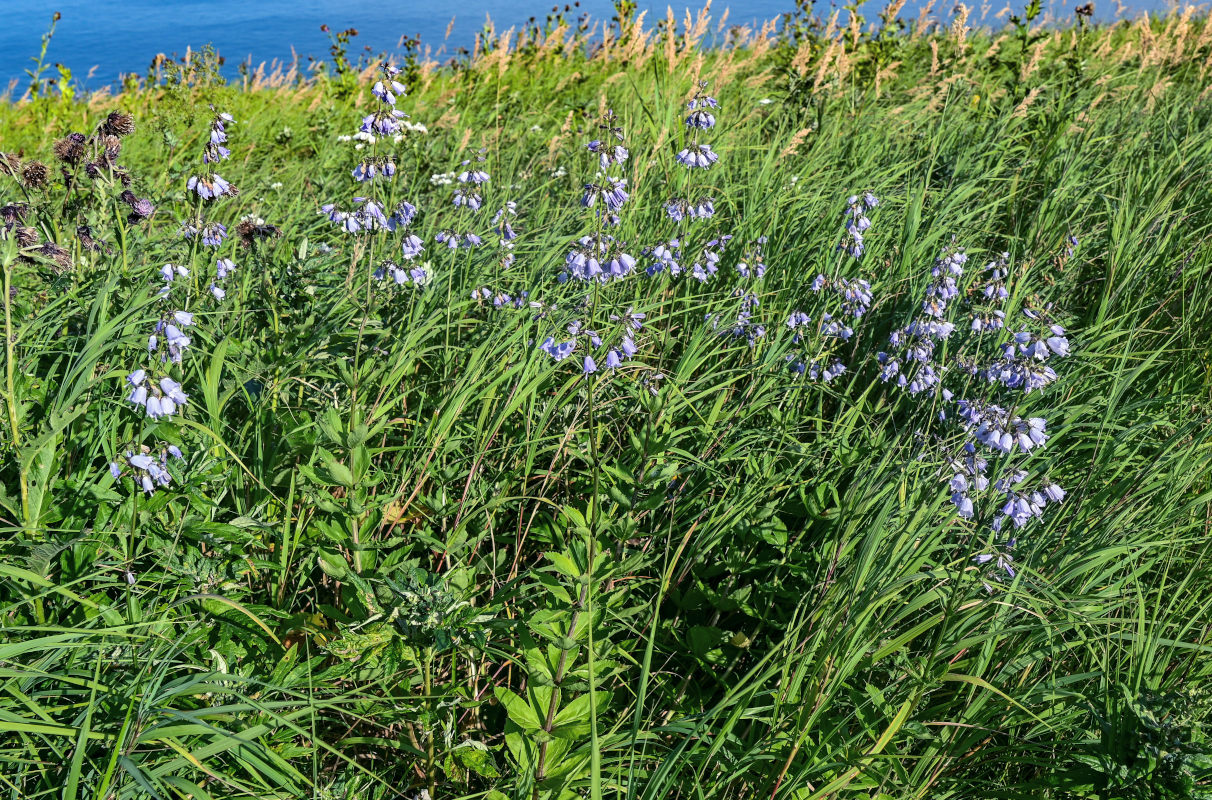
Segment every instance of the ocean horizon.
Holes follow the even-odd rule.
[[[65,65],[79,87],[92,91],[117,82],[122,74],[146,75],[158,54],[177,58],[211,44],[224,59],[224,75],[230,79],[239,75],[239,65],[290,64],[296,59],[306,69],[309,58],[327,60],[329,40],[321,25],[334,32],[354,28],[359,32],[349,48],[355,57],[365,48],[371,52],[400,53],[404,37],[420,37],[421,51],[444,63],[464,48],[470,48],[490,17],[497,32],[524,27],[534,16],[540,23],[557,8],[572,22],[584,14],[600,29],[615,13],[609,0],[591,0],[554,6],[539,0],[463,0],[454,11],[450,5],[368,0],[354,4],[322,0],[269,0],[253,3],[230,0],[124,0],[106,5],[102,21],[93,0],[64,0],[52,6],[38,0],[8,0],[8,25],[0,31],[0,91],[17,98],[24,92],[54,13],[61,14],[44,59],[46,77],[58,77],[57,63]],[[750,0],[712,5],[713,35],[727,9],[726,25],[759,25],[795,9],[793,0]],[[1001,25],[1011,7],[1021,13],[1020,5],[973,4],[970,25]],[[671,7],[679,21],[703,7],[640,1],[639,8],[651,25]],[[1071,17],[1078,1],[1044,0],[1044,14],[1055,22]],[[1174,4],[1160,0],[1126,3],[1127,14],[1168,11]],[[858,9],[869,22],[876,19],[883,2],[867,2]],[[1096,4],[1096,17],[1106,20],[1118,13],[1114,4]],[[932,14],[949,19],[956,3],[934,3]],[[911,0],[901,13],[905,17],[918,17],[924,0]],[[840,6],[817,2],[813,12],[825,16]]]

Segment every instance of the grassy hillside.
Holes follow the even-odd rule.
[[[0,108],[0,251],[6,303],[0,462],[0,788],[10,798],[853,798],[1186,798],[1212,796],[1209,524],[1212,498],[1212,28],[1190,12],[1136,22],[972,30],[965,18],[899,23],[893,12],[867,26],[794,15],[780,32],[733,30],[707,18],[612,24],[605,40],[556,21],[523,34],[487,35],[453,66],[410,57],[384,73],[339,37],[324,68],[220,81],[206,52],[96,97],[45,84]]]

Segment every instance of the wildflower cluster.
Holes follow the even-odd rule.
[[[189,177],[186,187],[204,201],[212,201],[227,196],[236,196],[239,190],[215,171],[215,165],[230,157],[230,150],[224,145],[227,141],[226,125],[234,123],[233,117],[225,112],[217,112],[211,121],[209,137],[203,148],[203,162],[206,168],[202,173]]]
[[[767,267],[765,261],[764,248],[767,242],[767,236],[760,236],[747,246],[741,258],[736,264],[736,269],[741,278],[759,280],[765,275]]]
[[[868,312],[873,301],[872,287],[866,279],[841,276],[829,277],[819,272],[808,286],[808,290],[819,298],[820,309],[816,320],[804,310],[796,309],[790,313],[785,323],[792,333],[791,344],[798,348],[784,356],[794,377],[807,376],[809,380],[829,383],[847,371],[847,367],[840,357],[840,348],[854,336],[854,325]],[[864,212],[878,207],[879,199],[870,192],[864,192],[861,202],[857,196],[848,198],[845,225],[847,237],[860,236],[871,224]],[[846,250],[854,259],[862,256],[861,246],[856,253],[851,249]]]
[[[714,110],[720,106],[716,99],[706,94],[708,83],[702,80],[687,106],[689,113],[684,119],[683,146],[674,159],[687,169],[684,191],[669,200],[664,205],[666,216],[677,224],[679,233],[647,249],[644,254],[652,260],[645,272],[651,277],[665,272],[675,279],[685,272],[700,282],[706,282],[717,274],[724,247],[733,237],[729,234],[716,234],[701,246],[689,246],[683,227],[687,221],[712,219],[716,213],[715,198],[702,187],[698,187],[693,177],[699,170],[706,170],[718,162],[719,158],[709,144],[700,141],[702,134],[716,126]]]
[[[127,401],[150,421],[170,420],[188,405],[189,397],[181,383],[172,376],[172,366],[181,365],[193,339],[185,331],[195,325],[195,314],[171,302],[176,286],[189,286],[190,268],[179,264],[166,263],[156,272],[161,284],[155,295],[162,308],[147,338],[147,363],[127,374]],[[195,241],[215,254],[215,276],[208,286],[208,292],[218,302],[227,296],[221,285],[236,268],[235,261],[216,255],[227,236],[227,227],[222,223],[208,220],[202,212],[207,204],[237,193],[235,188],[215,172],[214,166],[230,157],[227,128],[235,122],[230,114],[216,111],[212,105],[213,115],[202,154],[203,172],[188,178],[187,188],[198,196],[197,217],[180,225],[180,233],[185,241]],[[145,448],[138,454],[126,453],[126,468],[114,462],[110,468],[116,479],[128,469],[145,492],[151,494],[156,488],[170,485],[167,457],[181,458],[181,451],[173,444],[162,448],[157,459]],[[241,237],[246,245],[255,237],[272,235],[272,226],[262,226],[262,231],[242,231]]]
[[[473,220],[483,205],[482,187],[490,181],[490,175],[483,166],[486,160],[485,151],[481,150],[474,158],[463,161],[456,177],[456,186],[452,195],[452,201],[458,215],[453,226],[443,228],[436,236],[437,242],[452,250],[462,248],[470,249],[484,244],[482,237],[473,230]]]
[[[977,564],[994,564],[1005,576],[1014,577],[1011,551],[1018,538],[997,539],[1011,529],[1016,531],[1041,518],[1047,505],[1063,500],[1065,491],[1049,478],[1032,478],[1029,458],[1044,448],[1050,436],[1046,417],[1017,414],[1021,399],[1057,379],[1049,359],[1070,354],[1069,342],[1062,327],[1050,319],[1050,306],[1022,309],[1022,316],[1031,323],[1006,336],[1007,314],[1001,306],[1011,297],[1009,255],[1004,253],[980,271],[966,291],[960,286],[969,256],[953,243],[934,261],[918,317],[890,334],[890,350],[878,353],[879,378],[914,395],[928,395],[938,417],[955,435],[939,436],[943,470],[957,517],[985,523],[994,537],[993,552],[976,555]],[[969,323],[961,328],[955,324],[957,301],[964,296],[974,298],[968,302]],[[943,349],[941,344],[955,337],[964,340]]]
[[[706,94],[707,81],[701,81],[697,91],[687,105],[689,113],[684,121],[686,138],[683,149],[676,155],[677,161],[689,169],[706,169],[717,163],[719,156],[712,150],[711,145],[700,141],[700,133],[715,128],[716,122],[713,110],[719,107],[718,100]],[[702,207],[710,204],[710,197],[702,197],[691,201],[684,201],[688,207],[693,206]],[[668,205],[667,211],[673,219],[679,219]]]
[[[169,457],[178,460],[183,460],[183,453],[176,445],[162,444],[155,452],[143,446],[137,454],[129,450],[124,455],[122,462],[111,462],[108,467],[115,481],[128,474],[149,497],[159,488],[169,487],[172,483],[172,476],[168,469]]]
[[[491,222],[498,236],[498,245],[500,252],[498,263],[501,269],[505,270],[511,268],[516,260],[513,252],[514,242],[517,236],[511,221],[517,217],[517,205],[515,201],[507,201],[504,206],[498,209]]]
[[[623,315],[610,314],[610,326],[617,334],[617,344],[606,347],[603,335],[597,330],[587,328],[579,319],[566,326],[569,339],[559,341],[553,336],[548,336],[538,347],[557,362],[565,359],[577,349],[578,342],[582,341],[590,352],[582,358],[582,374],[587,376],[599,371],[599,365],[592,353],[606,349],[601,366],[609,370],[616,369],[638,352],[634,336],[642,329],[646,315],[629,308]]]
[[[878,207],[879,199],[870,192],[865,192],[861,197],[857,195],[848,198],[845,219],[844,238],[838,243],[838,249],[845,252],[855,259],[861,258],[865,251],[864,234],[872,224],[866,214]]]
[[[179,233],[187,241],[196,240],[201,246],[215,251],[215,276],[208,286],[208,291],[216,301],[222,301],[227,295],[222,283],[236,268],[236,264],[230,258],[218,257],[217,252],[228,236],[228,229],[225,224],[209,219],[205,210],[207,205],[221,198],[238,194],[237,188],[221,177],[215,170],[215,165],[230,158],[230,150],[226,145],[228,141],[227,127],[236,123],[234,118],[226,112],[218,112],[212,105],[211,110],[215,113],[211,120],[209,136],[203,147],[202,161],[205,169],[201,174],[191,176],[187,182],[187,188],[199,197],[197,213],[193,219],[181,222]],[[171,275],[165,274],[166,285],[172,281]]]
[[[390,279],[397,285],[408,283],[423,285],[427,274],[423,267],[407,266],[424,252],[423,240],[410,230],[417,214],[417,207],[407,200],[389,201],[386,185],[397,175],[397,160],[395,155],[380,149],[385,142],[399,143],[404,137],[403,131],[416,129],[405,122],[407,115],[396,107],[397,100],[405,94],[406,88],[398,79],[401,70],[386,62],[379,64],[379,78],[370,88],[375,100],[375,108],[362,118],[360,130],[348,138],[360,140],[356,148],[361,154],[349,175],[362,187],[350,206],[343,208],[334,203],[321,205],[320,213],[346,234],[389,232],[400,234],[400,264],[393,258],[386,258],[374,268],[372,276],[379,281]]]
[[[752,319],[754,312],[761,304],[759,298],[754,293],[738,291],[733,295],[740,298],[739,309],[734,320],[722,327],[720,315],[713,313],[707,313],[706,319],[717,333],[739,339],[744,337],[750,348],[755,347],[760,340],[766,335],[766,326]]]
[[[608,226],[617,226],[622,222],[619,213],[629,198],[626,179],[619,175],[611,175],[607,171],[619,168],[628,158],[624,131],[613,111],[608,109],[598,126],[602,138],[590,141],[585,148],[596,156],[601,170],[592,181],[584,184],[580,205],[591,212],[593,232],[579,238],[566,255],[565,269],[559,276],[559,282],[565,282],[570,278],[584,282],[604,283],[630,275],[636,266],[636,259],[626,252],[626,244],[604,230]]]
[[[180,365],[193,340],[183,330],[194,325],[194,313],[182,310],[172,310],[168,303],[174,281],[189,276],[189,270],[182,266],[167,263],[159,271],[159,277],[165,282],[156,295],[163,307],[159,317],[147,339],[148,366],[136,369],[126,377],[130,391],[126,400],[152,420],[170,419],[188,403],[188,395],[182,390],[182,385],[168,374],[169,365]]]
[[[560,362],[576,349],[578,340],[584,340],[588,352],[582,358],[582,374],[587,376],[599,371],[598,358],[606,370],[616,369],[638,352],[634,336],[643,326],[644,315],[630,308],[623,314],[609,314],[609,322],[593,318],[598,312],[599,286],[633,274],[637,261],[627,250],[627,244],[605,230],[621,224],[620,212],[630,197],[625,178],[610,170],[618,170],[628,157],[625,133],[613,111],[608,109],[597,126],[602,138],[591,140],[585,147],[596,158],[599,170],[593,180],[584,184],[580,205],[590,213],[592,231],[574,241],[565,258],[565,269],[558,275],[558,282],[564,283],[570,280],[590,284],[593,288],[592,296],[583,304],[591,316],[588,324],[577,318],[566,328],[572,339],[557,342],[554,336],[548,336],[538,348]]]

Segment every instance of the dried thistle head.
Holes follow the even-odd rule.
[[[64,270],[72,268],[72,263],[70,251],[53,242],[43,242],[38,252],[42,257],[52,261],[59,270]]]
[[[22,166],[20,172],[20,179],[23,185],[28,189],[41,189],[48,185],[50,176],[50,172],[47,166],[37,160],[25,162]]]
[[[118,111],[112,111],[99,127],[100,133],[107,136],[120,137],[127,136],[133,133],[136,127],[133,115]]]
[[[0,173],[13,177],[17,177],[20,173],[21,163],[20,159],[16,154],[0,152]]]
[[[106,135],[100,140],[102,157],[105,162],[112,165],[116,162],[121,152],[122,146],[121,140],[116,135]]]
[[[53,146],[54,155],[59,160],[69,164],[78,164],[84,157],[86,153],[85,143],[86,139],[84,135],[79,133],[72,133],[67,136],[55,142]]]
[[[15,238],[18,244],[22,248],[30,248],[38,245],[40,241],[40,236],[38,230],[33,227],[17,227],[15,234]]]
[[[84,250],[99,253],[112,253],[112,249],[107,242],[94,238],[90,227],[86,225],[78,227],[76,231],[77,238]]]
[[[0,221],[6,224],[22,224],[27,219],[29,207],[23,204],[10,204],[0,207]]]
[[[248,248],[261,240],[280,237],[282,233],[280,228],[249,219],[245,219],[240,222],[235,231],[243,247]]]

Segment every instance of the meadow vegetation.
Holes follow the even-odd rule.
[[[559,16],[504,35],[487,29],[471,52],[438,66],[413,42],[388,65],[342,31],[323,65],[248,71],[226,83],[207,49],[128,78],[118,91],[87,94],[42,73],[0,108],[0,233],[5,339],[0,408],[0,792],[13,799],[222,798],[781,798],[1212,798],[1209,526],[1212,522],[1212,25],[1191,10],[1095,26],[1085,14],[1045,28],[1031,8],[988,29],[958,15],[901,22],[894,6],[868,25],[798,12],[756,31],[697,15],[650,24],[627,13],[596,29]]]

